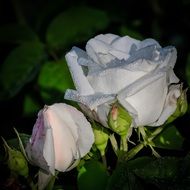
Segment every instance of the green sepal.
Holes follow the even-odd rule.
[[[15,173],[22,176],[27,177],[28,177],[29,170],[28,169],[28,164],[23,154],[19,151],[15,149],[12,149],[2,137],[3,143],[4,141],[4,146],[8,156],[7,160],[7,164],[10,170]]]

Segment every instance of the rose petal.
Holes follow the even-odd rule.
[[[118,51],[125,52],[126,54],[130,54],[129,53],[133,44],[136,45],[137,45],[141,42],[140,41],[132,38],[128,36],[124,36],[126,37],[121,37],[114,40],[111,45],[113,49],[120,50]]]
[[[157,41],[153,39],[149,38],[147,39],[146,39],[142,41],[138,44],[138,49],[144,48],[150,46],[154,45],[158,48],[162,48],[161,47]]]
[[[114,59],[116,58],[113,55],[109,54],[110,46],[104,42],[96,39],[94,38],[92,39],[87,42],[86,49],[87,53],[92,60],[96,63],[98,64],[102,64],[102,66],[106,66],[106,64],[110,62]]]
[[[141,125],[146,125],[150,123],[151,123],[152,119],[155,119],[161,112],[161,106],[163,106],[165,99],[167,91],[166,73],[161,72],[160,74],[159,70],[155,70],[144,76],[139,79],[119,92],[118,96],[117,97],[120,102],[130,113],[134,119],[135,123],[134,124],[138,126]]]
[[[73,119],[74,119],[75,123],[78,127],[77,133],[78,131],[77,149],[77,154],[75,154],[75,159],[78,159],[82,157],[88,153],[89,152],[94,141],[94,135],[90,124],[86,119],[84,115],[76,109],[74,107],[70,106],[67,105],[68,112],[71,114]]]
[[[64,98],[68,100],[76,101],[85,105],[89,107],[91,111],[92,110],[94,109],[98,106],[105,103],[106,102],[111,101],[115,99],[115,94],[105,94],[97,93],[93,95],[85,96],[80,95],[77,91],[68,89],[65,94]]]
[[[99,40],[107,44],[111,44],[115,39],[120,38],[118,35],[112,34],[101,34],[97,36],[96,35],[95,39]]]
[[[170,88],[168,93],[166,99],[163,110],[158,120],[155,122],[149,125],[152,126],[159,126],[165,123],[165,122],[168,118],[170,116],[174,113],[177,107],[177,99],[179,98],[180,94],[180,89],[181,85],[172,85]]]
[[[49,167],[49,170],[52,175],[56,174],[55,173],[55,150],[53,137],[52,130],[51,128],[48,128],[46,132],[46,137],[44,143],[43,152],[43,156],[45,159]],[[47,125],[47,122],[45,125],[50,127],[51,126]]]
[[[126,101],[134,107],[137,112],[137,118],[135,118],[135,121],[137,126],[141,126],[148,125],[158,119],[162,111],[162,110],[165,100],[167,92],[167,88],[166,77],[164,74],[164,76],[152,82],[141,90],[128,97],[126,97]]]
[[[90,83],[93,88],[97,93],[110,94],[115,94],[119,91],[125,87],[129,85],[138,79],[146,74],[146,73],[141,71],[133,72],[129,71],[125,69],[119,68],[110,68],[112,69],[107,69],[102,71],[102,72],[91,74],[93,75],[88,75],[87,77]]]
[[[38,112],[38,117],[35,124],[33,129],[31,138],[25,149],[28,157],[31,163],[32,163],[40,167],[44,170],[48,172],[49,171],[49,167],[46,160],[45,159],[43,155],[44,144],[46,137],[46,133],[47,129],[45,125],[44,124],[43,110],[42,110]]]
[[[75,51],[77,50],[73,50],[66,54],[66,58],[68,66],[70,71],[76,88],[82,96],[83,95],[87,95],[95,93],[88,81],[83,72],[82,68],[78,63],[77,61],[78,57]]]
[[[71,164],[73,160],[77,147],[76,148],[76,143],[78,138],[77,133],[77,127],[70,115],[67,111],[63,104],[55,104],[53,105],[48,107],[47,111],[45,112],[45,116],[49,122],[50,125],[52,129],[53,137],[53,144],[55,153],[55,168],[59,171],[65,171]],[[47,156],[51,156],[48,153]],[[47,141],[47,145],[48,147],[48,143]],[[52,144],[50,141],[49,144],[51,143]]]

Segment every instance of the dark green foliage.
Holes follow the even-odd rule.
[[[88,161],[79,169],[78,178],[78,189],[81,190],[90,190],[88,189],[94,190],[98,189],[99,190],[105,190],[108,179],[108,174],[105,167],[99,162],[97,161],[95,161],[91,160],[93,161]]]
[[[190,181],[190,159],[189,154],[186,158],[168,157],[157,158],[145,157],[140,157],[134,160],[119,163],[112,175],[108,183],[107,190],[115,189],[132,190],[137,190],[146,189],[149,187],[160,190],[164,189],[167,190],[185,190],[189,189]]]
[[[3,91],[1,91],[0,96],[2,98],[12,97],[18,93],[24,85],[34,79],[34,78],[39,70],[40,66],[41,63],[45,56],[43,43],[42,44],[38,42],[31,42],[29,43],[25,43],[14,49],[9,55],[4,62],[0,71],[1,73],[0,77],[1,81],[1,85],[3,86]]]
[[[86,7],[74,7],[64,12],[59,15],[53,20],[48,28],[46,36],[47,42],[48,43],[50,47],[56,48],[60,48],[65,46],[72,42],[76,42],[74,43],[81,42],[87,40],[94,35],[96,31],[105,29],[109,22],[109,20],[106,14],[102,11]]]

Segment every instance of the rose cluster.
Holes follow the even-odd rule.
[[[130,128],[142,126],[159,126],[165,123],[170,116],[174,113],[177,107],[177,102],[182,93],[181,85],[173,70],[176,61],[177,53],[175,48],[171,46],[162,48],[156,40],[148,39],[141,41],[126,36],[122,37],[112,34],[101,34],[88,41],[86,47],[86,52],[74,46],[71,51],[66,54],[66,58],[76,89],[68,89],[65,94],[65,99],[72,100],[78,102],[84,113],[92,120],[99,122],[105,127],[109,127],[109,112],[113,116],[112,120],[118,116],[118,110],[114,107],[116,102],[119,106],[123,113],[119,115],[121,123],[125,120],[129,120]],[[94,141],[94,134],[91,125],[84,115],[74,107],[61,103],[45,106],[38,114],[38,118],[34,126],[31,138],[26,148],[27,155],[30,161],[44,170],[55,175],[55,170],[62,171],[66,171],[71,168],[75,161],[86,155],[90,150]],[[118,130],[116,125],[115,131]]]

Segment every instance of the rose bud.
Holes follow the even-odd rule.
[[[128,112],[120,105],[118,103],[114,103],[110,111],[109,116],[109,127],[115,132],[121,136],[127,137],[127,134],[131,125],[132,121],[132,119]]]
[[[175,105],[175,112],[167,119],[166,124],[170,123],[176,119],[177,118],[183,116],[186,112],[188,108],[188,104],[186,95],[187,89],[186,90],[182,90],[182,85],[180,89],[179,88],[180,92],[177,94],[182,94],[178,97],[177,101],[174,97],[173,100],[171,97],[170,105],[173,105],[171,104]]]
[[[99,126],[95,124],[93,125],[93,129],[95,140],[95,142],[94,142],[97,148],[100,152],[103,157],[105,154],[105,149],[106,149],[109,137],[109,134],[107,130],[101,126]]]
[[[50,106],[45,106],[43,110],[38,113],[38,118],[34,126],[32,134],[30,141],[27,145],[26,150],[29,160],[34,164],[38,166],[42,169],[54,175],[55,169],[62,172],[67,171],[74,161],[81,158],[89,152],[94,141],[94,137],[92,129],[90,124],[87,120],[82,113],[75,108],[66,104],[61,103],[57,103]]]
[[[27,177],[28,175],[29,170],[28,169],[28,164],[24,156],[20,151],[13,149],[10,147],[9,146],[3,138],[2,138],[4,142],[4,146],[8,156],[7,163],[10,170],[15,173],[22,176]]]

